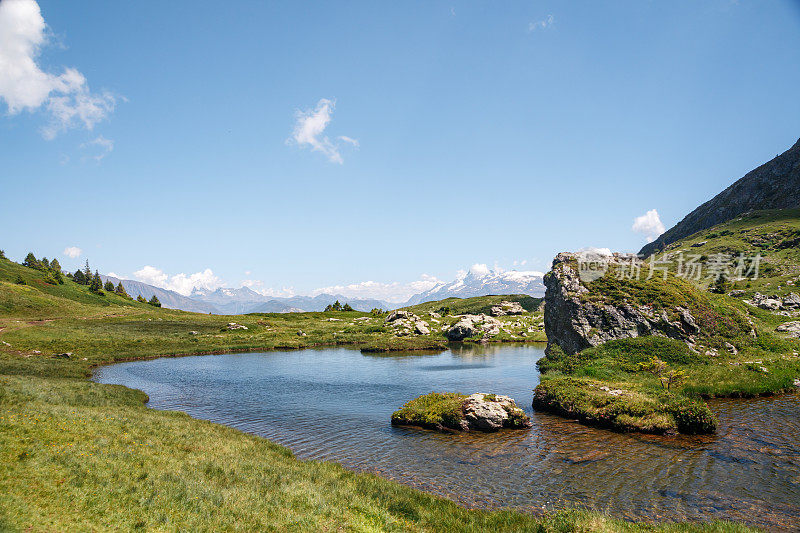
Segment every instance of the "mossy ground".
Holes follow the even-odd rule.
[[[392,414],[391,420],[393,424],[418,426],[433,429],[439,429],[448,428],[458,430],[463,416],[462,406],[467,396],[459,393],[440,393],[432,392],[409,401],[403,407]]]

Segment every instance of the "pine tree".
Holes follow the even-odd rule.
[[[43,257],[40,261],[40,265],[39,265],[42,270],[49,270],[50,268],[50,264],[49,260],[45,257]]]
[[[349,303],[345,303],[343,307],[342,306],[342,311],[354,311],[354,310],[350,305]]]
[[[136,297],[137,301],[143,303],[148,303],[146,299],[141,295],[141,294]]]
[[[50,268],[51,270],[61,272],[62,269],[60,264],[57,259],[54,258],[50,263]]]
[[[130,298],[126,291],[121,282],[119,282],[114,291],[117,294],[126,298]]]
[[[38,264],[38,261],[35,256],[32,252],[29,252],[22,263],[23,266],[30,268],[37,268]]]
[[[104,289],[108,292],[114,292],[115,288],[114,283],[109,280],[105,282]]]
[[[6,258],[4,250],[0,250],[0,258],[4,259]]]
[[[91,279],[90,287],[90,291],[100,294],[102,294],[103,284],[98,272],[96,270],[94,275]]]
[[[92,275],[88,260],[87,258],[85,265],[84,271],[83,272],[84,274],[85,284],[90,284],[92,279]]]
[[[82,285],[86,285],[85,276],[83,272],[84,271],[78,270],[73,274],[73,280],[77,283]]]
[[[161,307],[161,304],[156,295],[154,294],[150,300],[147,303],[155,307]]]
[[[20,276],[22,275],[18,275],[15,281],[16,284],[21,285],[26,285],[26,284],[25,280]]]
[[[52,270],[50,274],[55,280],[58,284],[64,284],[64,278],[60,270]]]

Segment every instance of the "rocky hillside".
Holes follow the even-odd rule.
[[[800,208],[800,139],[789,150],[750,172],[712,199],[698,207],[677,224],[652,242],[642,248],[639,254],[647,256],[669,244],[753,210]]]

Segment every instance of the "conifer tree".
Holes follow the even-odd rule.
[[[161,307],[161,304],[156,295],[154,294],[150,300],[147,303],[155,307]]]
[[[117,294],[126,298],[130,297],[129,296],[126,291],[121,282],[119,282],[114,291]]]
[[[92,279],[92,275],[88,260],[87,258],[85,265],[84,271],[83,272],[84,274],[85,284],[90,284]]]
[[[78,270],[73,274],[73,280],[77,283],[82,285],[86,284],[85,280],[85,276],[83,272],[84,271]]]
[[[25,280],[20,276],[22,275],[18,275],[15,281],[16,284],[22,285],[26,285],[26,284]]]
[[[6,259],[4,258],[6,258],[4,250],[0,250],[0,258]]]
[[[29,252],[22,263],[23,266],[30,268],[37,268],[38,264],[38,260],[36,259],[34,254],[31,252]]]
[[[90,291],[100,294],[102,294],[103,284],[98,272],[96,270],[94,275],[91,279],[90,287]]]
[[[105,282],[104,289],[108,292],[114,292],[115,288],[114,283],[109,280]]]
[[[49,273],[58,284],[64,284],[64,278],[60,270],[53,270]]]
[[[141,295],[141,294],[137,296],[137,301],[143,303],[148,303],[146,299]]]
[[[50,268],[50,264],[49,260],[45,257],[43,257],[40,261],[40,266],[39,264],[40,269],[45,270],[49,270]]]
[[[50,269],[56,271],[61,272],[62,269],[60,264],[58,260],[54,258],[50,263]]]

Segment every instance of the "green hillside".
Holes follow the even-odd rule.
[[[505,301],[512,302],[518,302],[527,312],[534,312],[538,310],[544,298],[537,298],[527,295],[490,295],[467,298],[461,298],[453,297],[441,300],[423,303],[402,308],[420,315],[432,312],[440,313],[445,312],[455,315],[464,314],[489,314],[492,307]]]
[[[706,263],[720,254],[731,258],[728,265],[732,274],[736,271],[739,254],[749,258],[761,255],[757,280],[750,276],[744,281],[731,280],[730,289],[744,290],[747,297],[756,292],[768,293],[784,296],[793,291],[800,292],[800,209],[757,211],[746,214],[690,236],[667,246],[663,251],[654,253],[655,258],[663,258],[664,252],[670,260],[669,266],[672,272],[677,272],[677,257],[682,253],[686,259],[690,254],[700,256],[699,261]],[[710,280],[705,277],[697,284],[707,288]]]

